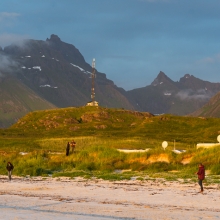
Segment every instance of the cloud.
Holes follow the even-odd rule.
[[[192,99],[196,100],[200,99],[198,100],[209,100],[214,94],[211,93],[204,89],[199,89],[201,90],[193,91],[192,89],[188,89],[186,90],[182,90],[176,94],[176,97],[180,98],[182,100],[192,100]]]
[[[13,43],[19,44],[18,45],[18,47],[20,43],[22,47],[22,45],[24,40],[28,38],[28,35],[22,35],[14,34],[4,33],[0,35],[0,46],[4,47],[9,45]]]
[[[2,21],[6,22],[4,21],[8,22],[6,21],[17,18],[17,17],[21,15],[17,13],[15,13],[11,12],[13,13],[7,12],[0,12],[0,22],[4,22]]]
[[[197,61],[198,64],[210,64],[219,63],[220,61],[220,53],[218,54],[216,54],[211,57],[206,57],[202,59]]]
[[[19,63],[15,61],[11,58],[8,56],[0,54],[0,77],[3,77],[5,73],[8,74],[13,73],[14,70],[18,68],[17,67],[19,66]]]
[[[211,57],[207,57],[199,61],[199,63],[214,63],[215,61],[215,59]]]

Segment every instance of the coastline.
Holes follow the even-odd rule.
[[[160,179],[143,181],[137,180],[107,181],[96,179],[91,179],[87,180],[79,177],[74,179],[64,177],[58,178],[46,177],[36,177],[30,178],[16,177],[12,177],[12,181],[8,181],[7,176],[0,176],[0,193],[1,197],[0,202],[1,215],[0,219],[62,219],[66,220],[71,219],[86,219],[90,220],[97,219],[208,219],[220,219],[220,210],[219,206],[220,192],[218,184],[204,185],[204,194],[198,193],[199,187],[197,183],[187,183],[164,181]]]

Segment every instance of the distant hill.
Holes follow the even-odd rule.
[[[15,78],[13,77],[1,77],[0,80],[0,127],[7,127],[15,123],[20,118],[26,114],[31,111],[49,109],[56,108],[56,106],[52,104],[40,97],[29,88]]]
[[[215,96],[210,99],[208,103],[207,103],[201,108],[190,114],[190,115],[198,117],[213,117],[220,118],[220,92],[218,92]]]
[[[136,105],[139,111],[147,111],[156,114],[169,113],[179,115],[186,115],[202,107],[206,103],[208,102],[210,98],[220,91],[220,83],[212,83],[198,79],[192,75],[187,74],[181,78],[179,82],[174,82],[162,72],[160,72],[153,82],[148,86],[142,88],[138,88],[127,92],[127,96],[130,101],[137,104]]]

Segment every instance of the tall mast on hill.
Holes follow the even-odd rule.
[[[92,84],[91,93],[92,105],[95,106],[95,75],[96,77],[95,72],[95,58],[93,58],[92,65],[92,76],[91,74],[92,80]]]

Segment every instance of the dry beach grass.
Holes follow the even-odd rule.
[[[203,194],[198,193],[200,187],[195,183],[184,183],[180,181],[164,181],[163,179],[147,180],[143,181],[135,180],[111,181],[107,181],[96,179],[87,180],[79,177],[72,179],[65,177],[60,178],[44,177],[32,177],[34,178],[14,177],[10,183],[6,176],[0,176],[0,189],[1,199],[0,201],[1,215],[0,219],[100,219],[220,219],[220,210],[219,205],[220,191],[217,184],[207,185]]]

